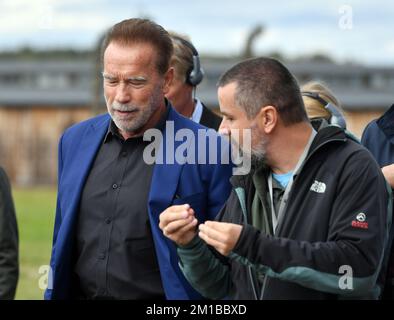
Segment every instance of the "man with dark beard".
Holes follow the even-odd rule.
[[[216,216],[231,191],[229,181],[232,171],[231,163],[213,165],[208,162],[197,162],[197,146],[188,153],[186,162],[174,160],[174,154],[182,142],[177,133],[181,130],[186,130],[197,138],[208,139],[207,129],[179,115],[165,98],[173,76],[173,70],[169,65],[173,47],[168,33],[160,26],[146,19],[130,19],[118,23],[108,31],[102,46],[104,93],[109,115],[102,115],[78,124],[66,130],[59,143],[59,184],[51,266],[45,299],[197,299],[202,298],[188,283],[179,269],[176,248],[172,242],[165,238],[158,227],[160,213],[172,205],[193,206],[193,212],[201,222]],[[150,144],[144,135],[148,132],[160,132],[159,146],[147,157],[145,152]],[[206,158],[220,158],[220,149],[207,144]],[[160,161],[152,163],[150,159],[157,156]],[[220,138],[215,134],[216,140],[220,143]],[[211,143],[212,131],[209,137]]]
[[[234,66],[220,78],[218,92],[220,108],[224,117],[219,130],[228,135],[247,153],[251,153],[257,166],[250,174],[231,178],[233,190],[225,206],[215,220],[199,224],[199,232],[189,227],[191,222],[169,208],[160,215],[160,225],[165,235],[177,243],[182,270],[189,281],[201,294],[209,298],[217,299],[229,296],[235,299],[335,299],[346,297],[375,299],[379,297],[386,265],[382,262],[388,242],[388,232],[391,221],[388,209],[391,201],[383,175],[369,153],[359,144],[347,138],[343,130],[338,127],[330,126],[315,132],[308,120],[298,85],[295,79],[279,61],[267,58],[257,58],[244,61]],[[249,129],[251,133],[251,147],[248,151],[244,142],[245,134]],[[243,134],[233,136],[234,130],[241,130]]]

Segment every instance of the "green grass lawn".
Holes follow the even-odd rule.
[[[43,299],[43,290],[38,287],[39,280],[42,275],[38,273],[40,266],[49,264],[56,202],[56,190],[47,188],[36,188],[32,189],[14,189],[13,194],[17,216],[19,232],[20,268],[20,276],[16,295],[16,299]]]

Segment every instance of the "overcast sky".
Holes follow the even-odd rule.
[[[153,0],[0,0],[0,50],[7,50],[27,45],[40,48],[57,47],[91,48],[102,31],[113,24],[126,18],[137,17],[142,15],[150,17],[167,29],[188,34],[200,52],[231,55],[240,53],[249,30],[257,24],[265,25],[265,33],[258,38],[255,44],[255,51],[261,55],[275,51],[279,51],[291,57],[320,52],[328,54],[340,61],[350,60],[371,65],[394,65],[394,4],[389,0],[369,1],[353,0],[349,1],[289,0],[268,1],[260,0],[169,0],[163,1]]]

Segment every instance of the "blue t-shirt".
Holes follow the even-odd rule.
[[[288,173],[282,174],[278,174],[272,173],[273,178],[278,182],[279,182],[282,187],[285,189],[293,175],[293,171],[289,171]]]

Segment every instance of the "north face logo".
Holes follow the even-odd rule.
[[[310,189],[310,190],[315,192],[318,193],[324,193],[326,189],[326,184],[322,182],[320,182],[316,180],[315,180]]]

